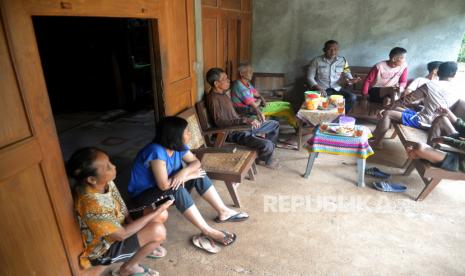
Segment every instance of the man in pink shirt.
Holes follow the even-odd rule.
[[[370,102],[374,102],[388,104],[391,99],[396,100],[398,95],[403,92],[407,84],[407,78],[406,49],[399,47],[394,47],[389,54],[389,60],[377,63],[371,70],[365,80],[362,91],[365,103],[368,97]]]

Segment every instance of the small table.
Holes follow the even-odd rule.
[[[366,163],[366,159],[374,153],[372,149],[368,143],[368,139],[372,136],[370,131],[367,127],[361,126],[356,126],[363,129],[363,135],[359,137],[347,136],[342,136],[325,132],[321,132],[319,128],[317,128],[312,138],[308,140],[305,146],[310,154],[304,176],[304,178],[308,178],[311,172],[314,162],[320,152],[338,155],[352,156],[357,157],[357,165],[358,177],[357,186],[361,187],[365,187],[364,176]]]
[[[298,150],[300,151],[302,144],[302,133],[304,128],[304,124],[310,125],[312,128],[324,122],[332,122],[339,118],[339,117],[345,113],[339,114],[336,107],[325,109],[309,110],[305,108],[305,102],[298,112],[296,116],[298,120],[299,127],[297,140],[298,144]]]

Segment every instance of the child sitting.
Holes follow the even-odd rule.
[[[168,201],[153,211],[136,220],[132,220],[125,204],[121,197],[119,192],[113,181],[116,176],[115,166],[111,163],[107,154],[101,150],[93,147],[87,147],[76,151],[68,161],[67,168],[69,175],[78,182],[74,190],[74,202],[85,250],[80,256],[80,263],[82,267],[87,268],[100,265],[107,265],[117,262],[124,262],[119,271],[120,276],[139,274],[137,275],[158,275],[158,272],[138,264],[142,259],[151,254],[155,257],[161,257],[167,253],[160,245],[166,238],[166,231],[163,224],[167,218],[167,209],[174,201]]]

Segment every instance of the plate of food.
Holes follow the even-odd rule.
[[[343,136],[354,136],[354,127],[352,126],[347,126],[335,125],[331,125],[327,130],[327,132],[330,132],[331,134],[335,134]]]

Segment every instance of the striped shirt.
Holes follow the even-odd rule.
[[[250,105],[255,102],[254,94],[255,96],[256,91],[250,82],[244,83],[244,82],[240,80],[236,80],[233,84],[233,86],[231,92],[231,101],[233,102],[233,106],[236,108],[244,108]]]

